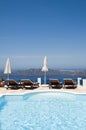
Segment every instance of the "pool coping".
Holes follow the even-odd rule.
[[[1,94],[0,93],[0,97],[10,95],[14,95],[18,96],[19,95],[23,95],[32,93],[41,92],[59,92],[72,94],[79,95],[86,95],[86,91],[85,93],[80,92],[82,93],[78,92],[76,92],[71,90],[63,89],[58,90],[56,89],[44,89],[46,90],[41,89],[37,89],[35,90],[27,90],[23,92],[24,91],[20,92],[18,91],[17,93],[17,90],[14,94],[13,92],[7,93],[9,92]],[[9,91],[8,89],[7,91]]]

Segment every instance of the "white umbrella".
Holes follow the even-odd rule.
[[[45,55],[44,60],[42,70],[44,73],[44,84],[46,84],[46,72],[48,71],[47,62],[47,57]]]
[[[4,74],[7,74],[7,79],[9,79],[9,74],[11,74],[11,69],[9,57],[6,62],[5,71],[4,69]]]

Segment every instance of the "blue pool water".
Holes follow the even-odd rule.
[[[14,95],[16,96],[4,96],[0,97],[0,130],[86,130],[86,95],[76,95],[67,93],[57,92],[36,92],[38,93],[34,93],[26,94],[22,96],[20,95],[21,96]]]

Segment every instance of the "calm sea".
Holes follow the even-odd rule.
[[[13,79],[19,82],[21,79],[29,79],[32,80],[33,82],[37,82],[37,80],[38,78],[41,78],[41,83],[43,84],[44,83],[44,76],[23,76],[21,75],[20,76],[19,75],[18,76],[16,75],[16,76],[11,75],[9,76],[10,79]],[[59,76],[58,75],[57,76],[56,75],[55,76],[54,75],[53,76],[51,75],[51,76],[46,76],[46,83],[49,84],[49,81],[50,79],[59,79],[62,82],[64,81],[64,78],[72,78],[74,81],[77,82],[77,78],[78,78],[78,76],[70,76],[70,75],[64,75],[64,76],[60,75]],[[86,77],[79,77],[82,78],[82,79],[85,78],[86,79]],[[4,77],[5,80],[7,77]],[[82,82],[82,81],[81,82]],[[82,84],[82,83],[81,83]]]

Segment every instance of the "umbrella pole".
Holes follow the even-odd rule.
[[[7,80],[9,80],[9,73],[7,76]]]
[[[46,84],[46,72],[45,70],[44,79],[44,84]]]

